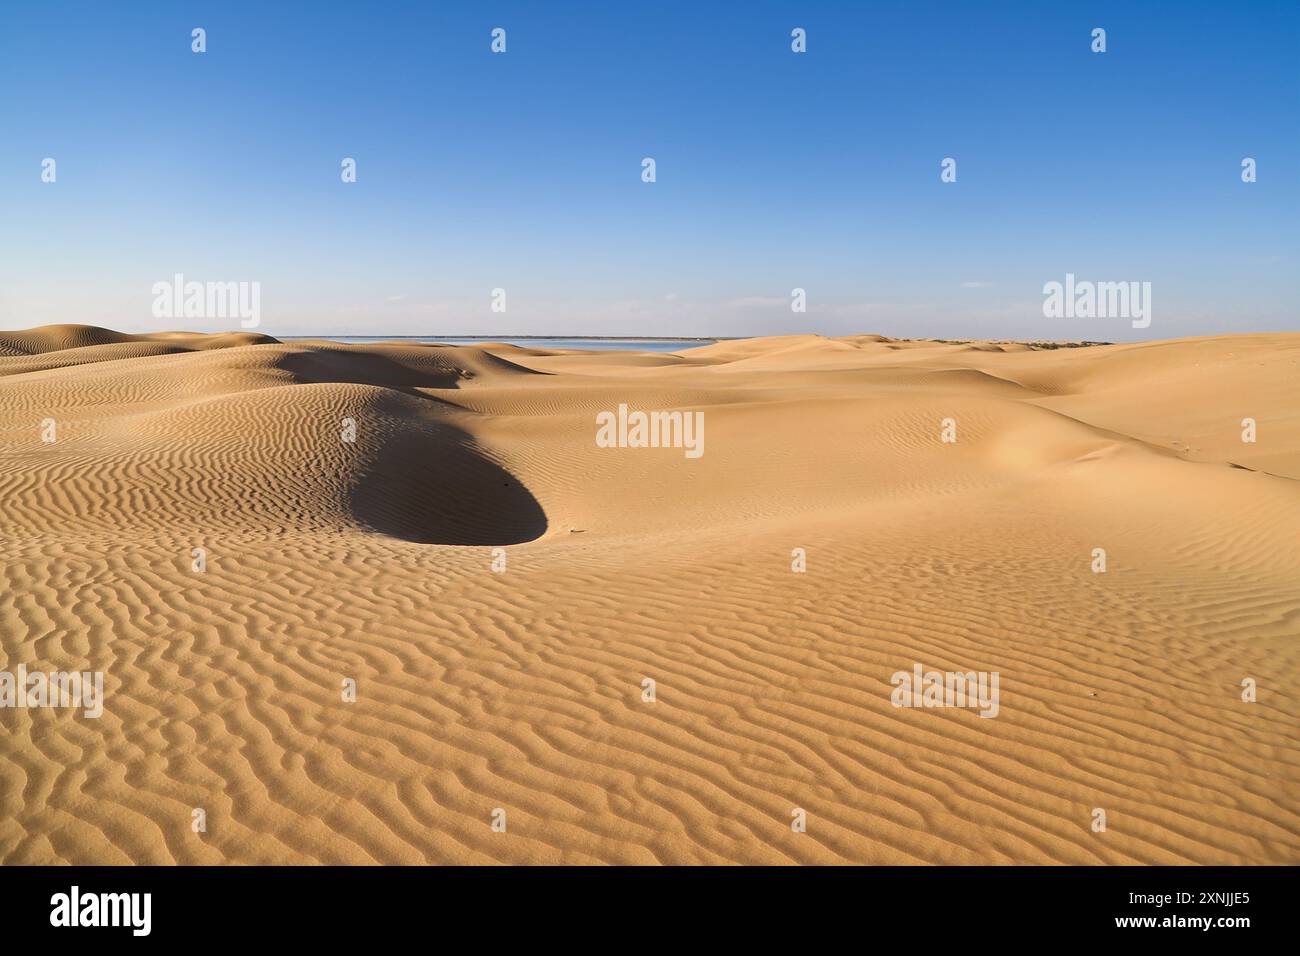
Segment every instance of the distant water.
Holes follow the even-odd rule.
[[[287,341],[308,338],[324,339],[347,344],[363,344],[394,341],[401,342],[428,342],[457,345],[469,345],[487,342],[502,342],[519,346],[543,349],[576,349],[672,352],[704,345],[715,344],[713,340],[656,339],[630,339],[608,340],[562,338],[540,338],[528,339],[501,337],[478,337],[456,338],[429,336],[337,336],[323,335],[280,337]]]

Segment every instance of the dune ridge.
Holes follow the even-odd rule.
[[[400,343],[352,346],[243,333],[131,335],[67,324],[0,335],[0,668],[103,670],[107,697],[100,720],[61,709],[0,709],[0,861],[7,863],[472,863],[1297,864],[1300,852],[1300,334],[1235,335],[1073,348],[798,335],[723,342],[670,354]],[[598,448],[595,415],[619,407],[704,412],[705,453],[693,461],[674,448]],[[1000,713],[893,707],[890,676],[913,667],[1001,673]],[[791,830],[792,809],[807,811],[807,832]],[[1092,573],[1093,549],[1106,549],[1106,573]],[[807,572],[791,572],[795,548],[806,549]],[[206,833],[191,831],[193,808],[206,811]],[[1257,682],[1258,701],[1242,701],[1242,679]],[[1243,418],[1257,422],[1257,441],[1242,442]],[[343,679],[356,680],[356,702],[340,699]]]

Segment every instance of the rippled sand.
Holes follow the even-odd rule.
[[[1300,863],[1300,335],[1244,335],[1082,348],[798,336],[727,342],[674,354],[557,352],[507,346],[281,344],[253,334],[129,336],[81,325],[0,334],[0,669],[103,671],[107,698],[98,721],[70,709],[0,709],[0,859],[7,863]],[[891,675],[915,666],[1000,673],[1000,712],[893,707]],[[704,411],[705,452],[596,446],[596,415],[619,407]],[[1241,442],[1245,417],[1256,419],[1258,441]],[[805,549],[807,572],[792,572],[793,549]],[[1258,701],[1242,701],[1244,678],[1256,681]],[[193,809],[206,811],[206,832],[192,832]],[[806,833],[791,829],[794,809],[806,811]]]

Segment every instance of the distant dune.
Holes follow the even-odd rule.
[[[1214,863],[1300,863],[1300,334],[1237,335],[1079,348],[795,336],[729,341],[673,353],[550,350],[504,345],[282,343],[253,333],[130,335],[71,324],[0,335],[0,669],[103,671],[104,716],[50,708],[0,708],[0,860],[6,863]],[[891,676],[915,666],[1000,673],[1000,712],[894,707]],[[632,410],[703,412],[703,452],[597,445],[597,415]]]

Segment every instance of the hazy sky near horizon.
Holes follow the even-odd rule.
[[[1242,331],[1299,330],[1300,2],[751,3],[3,3],[0,17],[0,328],[80,321],[131,331],[237,328],[237,321],[154,318],[152,286],[181,272],[188,280],[260,282],[261,330],[270,334],[731,335],[876,332],[913,337],[1132,340]],[[1083,280],[1151,282],[1152,325],[1139,331],[1125,318],[1045,319],[1043,286],[1070,273]],[[207,53],[191,53],[191,28],[207,29]],[[507,30],[507,53],[489,51],[493,27]],[[356,158],[357,183],[340,181],[342,158]],[[1107,30],[1107,53],[1090,51],[1093,27]],[[957,159],[957,182],[939,181],[944,157]],[[1257,160],[1258,182],[1241,182],[1242,158]],[[807,30],[807,53],[791,52],[792,28]],[[806,289],[807,313],[790,311],[793,288]],[[642,183],[642,157],[655,158],[657,182]],[[492,289],[506,289],[506,313],[490,311]],[[41,182],[44,158],[57,160],[57,182]]]

